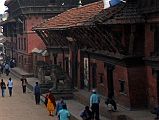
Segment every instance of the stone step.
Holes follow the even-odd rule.
[[[17,78],[21,79],[23,76],[27,78],[35,76],[32,74],[34,73],[28,73],[23,70],[22,70],[18,68],[12,68],[10,71],[10,73],[17,77]],[[20,71],[22,72],[19,72]]]

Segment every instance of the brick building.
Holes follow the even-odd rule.
[[[0,23],[3,28],[3,33],[7,40],[6,45],[6,57],[8,61],[12,58],[16,59],[17,66],[27,71],[28,72],[33,72],[32,69],[32,50],[36,48],[40,50],[44,50],[46,47],[42,40],[32,31],[32,27],[40,23],[44,20],[56,15],[70,8],[74,7],[78,5],[78,0],[72,0],[74,1],[66,0],[38,0],[6,0],[4,5],[8,7],[7,14],[8,12],[8,17],[6,21],[3,21]]]
[[[79,89],[91,90],[92,88],[96,88],[101,95],[106,96],[109,94],[113,95],[119,104],[130,108],[131,109],[147,107],[154,107],[159,104],[159,90],[158,53],[159,48],[158,43],[159,38],[158,35],[158,13],[159,9],[157,1],[143,0],[127,0],[127,3],[120,3],[107,9],[103,9],[103,1],[96,2],[85,6],[71,9],[37,26],[34,30],[39,33],[40,37],[54,48],[54,44],[49,44],[56,41],[56,44],[63,46],[69,46],[69,60],[70,65],[69,74],[72,79],[72,84]],[[54,37],[54,39],[48,40],[41,37],[43,30],[46,34],[46,38]]]

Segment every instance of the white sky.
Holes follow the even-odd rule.
[[[4,5],[5,0],[0,0],[0,14],[3,14],[5,10],[6,7]]]

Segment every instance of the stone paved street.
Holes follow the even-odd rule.
[[[6,95],[3,99],[1,96],[1,89],[0,92],[0,120],[57,120],[55,119],[57,118],[48,116],[47,110],[43,104],[39,105],[35,105],[34,101],[34,97],[31,92],[30,93],[28,89],[26,94],[24,94],[22,93],[21,82],[12,76],[14,84],[13,92],[13,96],[9,98],[8,89],[6,89]],[[2,75],[0,78],[3,78],[6,84],[10,76],[8,76]]]

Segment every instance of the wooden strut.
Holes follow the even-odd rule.
[[[113,49],[111,47],[105,40],[103,40],[103,36],[102,35],[103,34],[102,31],[100,32],[96,30],[96,28],[92,29],[94,32],[98,36],[98,39],[97,40],[98,40],[98,43],[101,43],[102,44],[102,47],[104,47],[104,48],[101,48],[102,50],[105,50],[105,44],[107,48],[109,51],[113,51]],[[99,40],[100,39],[100,40]],[[104,45],[104,46],[103,46]]]
[[[59,31],[55,34],[57,34],[58,38],[60,38],[61,43],[65,46],[68,46],[66,37],[65,36],[63,32],[64,31]]]
[[[95,33],[93,29],[87,28],[87,30],[89,33],[90,35],[91,33],[91,39],[92,37],[91,41],[95,42],[96,46],[97,46],[97,50],[101,50],[101,49],[103,45],[103,44],[100,43],[98,38],[100,37],[97,38],[96,36],[98,35],[96,34]]]
[[[86,35],[85,34],[84,29],[83,31],[81,27],[79,30],[78,28],[78,32],[76,29],[77,33],[78,33],[80,34],[75,34],[75,36],[78,36],[82,38],[83,39],[79,39],[81,40],[77,42],[80,44],[82,42],[83,43],[87,46],[85,47],[89,47],[94,46],[92,47],[97,48],[95,44],[91,41],[89,37]],[[88,39],[90,42],[87,42]],[[87,40],[86,41],[86,39],[87,39]]]
[[[88,42],[86,41],[90,46],[91,47],[96,49],[97,51],[99,47],[98,44],[93,41],[89,32],[87,28],[82,28],[80,29],[82,33],[86,33],[88,34],[84,34],[86,40],[87,38]]]
[[[83,46],[80,44],[83,42],[79,42],[84,39],[81,39],[85,37],[81,36],[83,37],[79,36],[80,35],[79,32],[80,34],[79,29],[75,28],[76,29],[70,29],[68,33],[70,37],[71,34],[71,38],[72,36],[75,40],[76,38],[76,42],[78,46],[79,47]],[[74,35],[74,33],[75,33],[75,34]],[[82,33],[81,32],[81,34],[82,34]]]
[[[60,47],[61,48],[65,45],[58,40],[58,36],[54,33],[54,37],[51,33],[52,33],[52,31],[48,31],[50,35],[51,39],[52,37],[54,41],[55,39],[55,41]]]
[[[85,39],[84,34],[81,29],[77,28],[79,29],[75,29],[74,32],[76,33],[74,37],[78,40],[77,43],[78,41],[78,45],[80,48],[84,46],[85,47],[90,47],[87,43]]]
[[[120,41],[116,39],[116,41],[113,40],[113,37],[111,33],[110,33],[106,30],[102,29],[103,32],[108,35],[108,37],[116,43],[120,45],[118,46],[124,51],[125,51],[123,46]],[[118,48],[116,46],[116,48],[118,51],[119,52],[120,52]]]
[[[63,70],[65,70],[65,52],[63,48],[65,46],[68,46],[65,44],[67,43],[63,41],[65,40],[66,42],[66,38],[62,36],[65,36],[61,33],[64,33],[61,31],[56,32],[55,34],[59,39],[60,41],[58,42],[62,44],[60,45],[63,47],[61,47],[60,47],[62,51],[62,55],[63,57],[62,58],[63,62],[62,66],[63,64]],[[62,46],[62,45],[63,45],[63,46]]]
[[[40,30],[39,31],[37,30],[36,32],[41,39],[42,39],[46,46],[49,45],[47,38],[45,35],[46,34],[42,34],[44,33]]]
[[[85,37],[78,35],[81,33],[78,31],[80,30],[76,29],[72,30],[76,33],[79,33],[79,34],[74,34],[74,38],[77,40],[77,44],[80,49],[82,47],[80,46],[85,47],[86,45],[86,44],[83,40],[83,42],[78,41],[81,40]]]
[[[93,32],[95,35],[95,37],[99,37],[95,40],[99,43],[97,44],[100,44],[98,48],[98,50],[104,50],[105,47],[104,46],[106,45],[109,51],[110,50],[111,50],[109,46],[106,42],[103,41],[103,43],[101,42],[103,38],[100,33],[99,33],[95,30],[95,26],[93,29],[89,28],[89,30]],[[93,38],[94,38],[94,37],[93,36]]]
[[[109,37],[104,34],[101,34],[102,38],[103,36],[105,41],[106,39],[105,43],[109,44],[110,46],[111,48],[112,46],[112,50],[115,52],[118,52],[119,53],[118,49],[114,46],[111,40],[112,39],[107,38]],[[97,33],[101,33],[100,32],[102,33],[102,31],[97,27],[96,26],[97,30],[96,28]],[[102,39],[102,40],[103,40],[104,39]]]
[[[45,30],[45,34],[47,34],[48,35],[47,39],[48,43],[48,46],[50,46],[51,40],[49,36],[49,33],[48,30]]]

